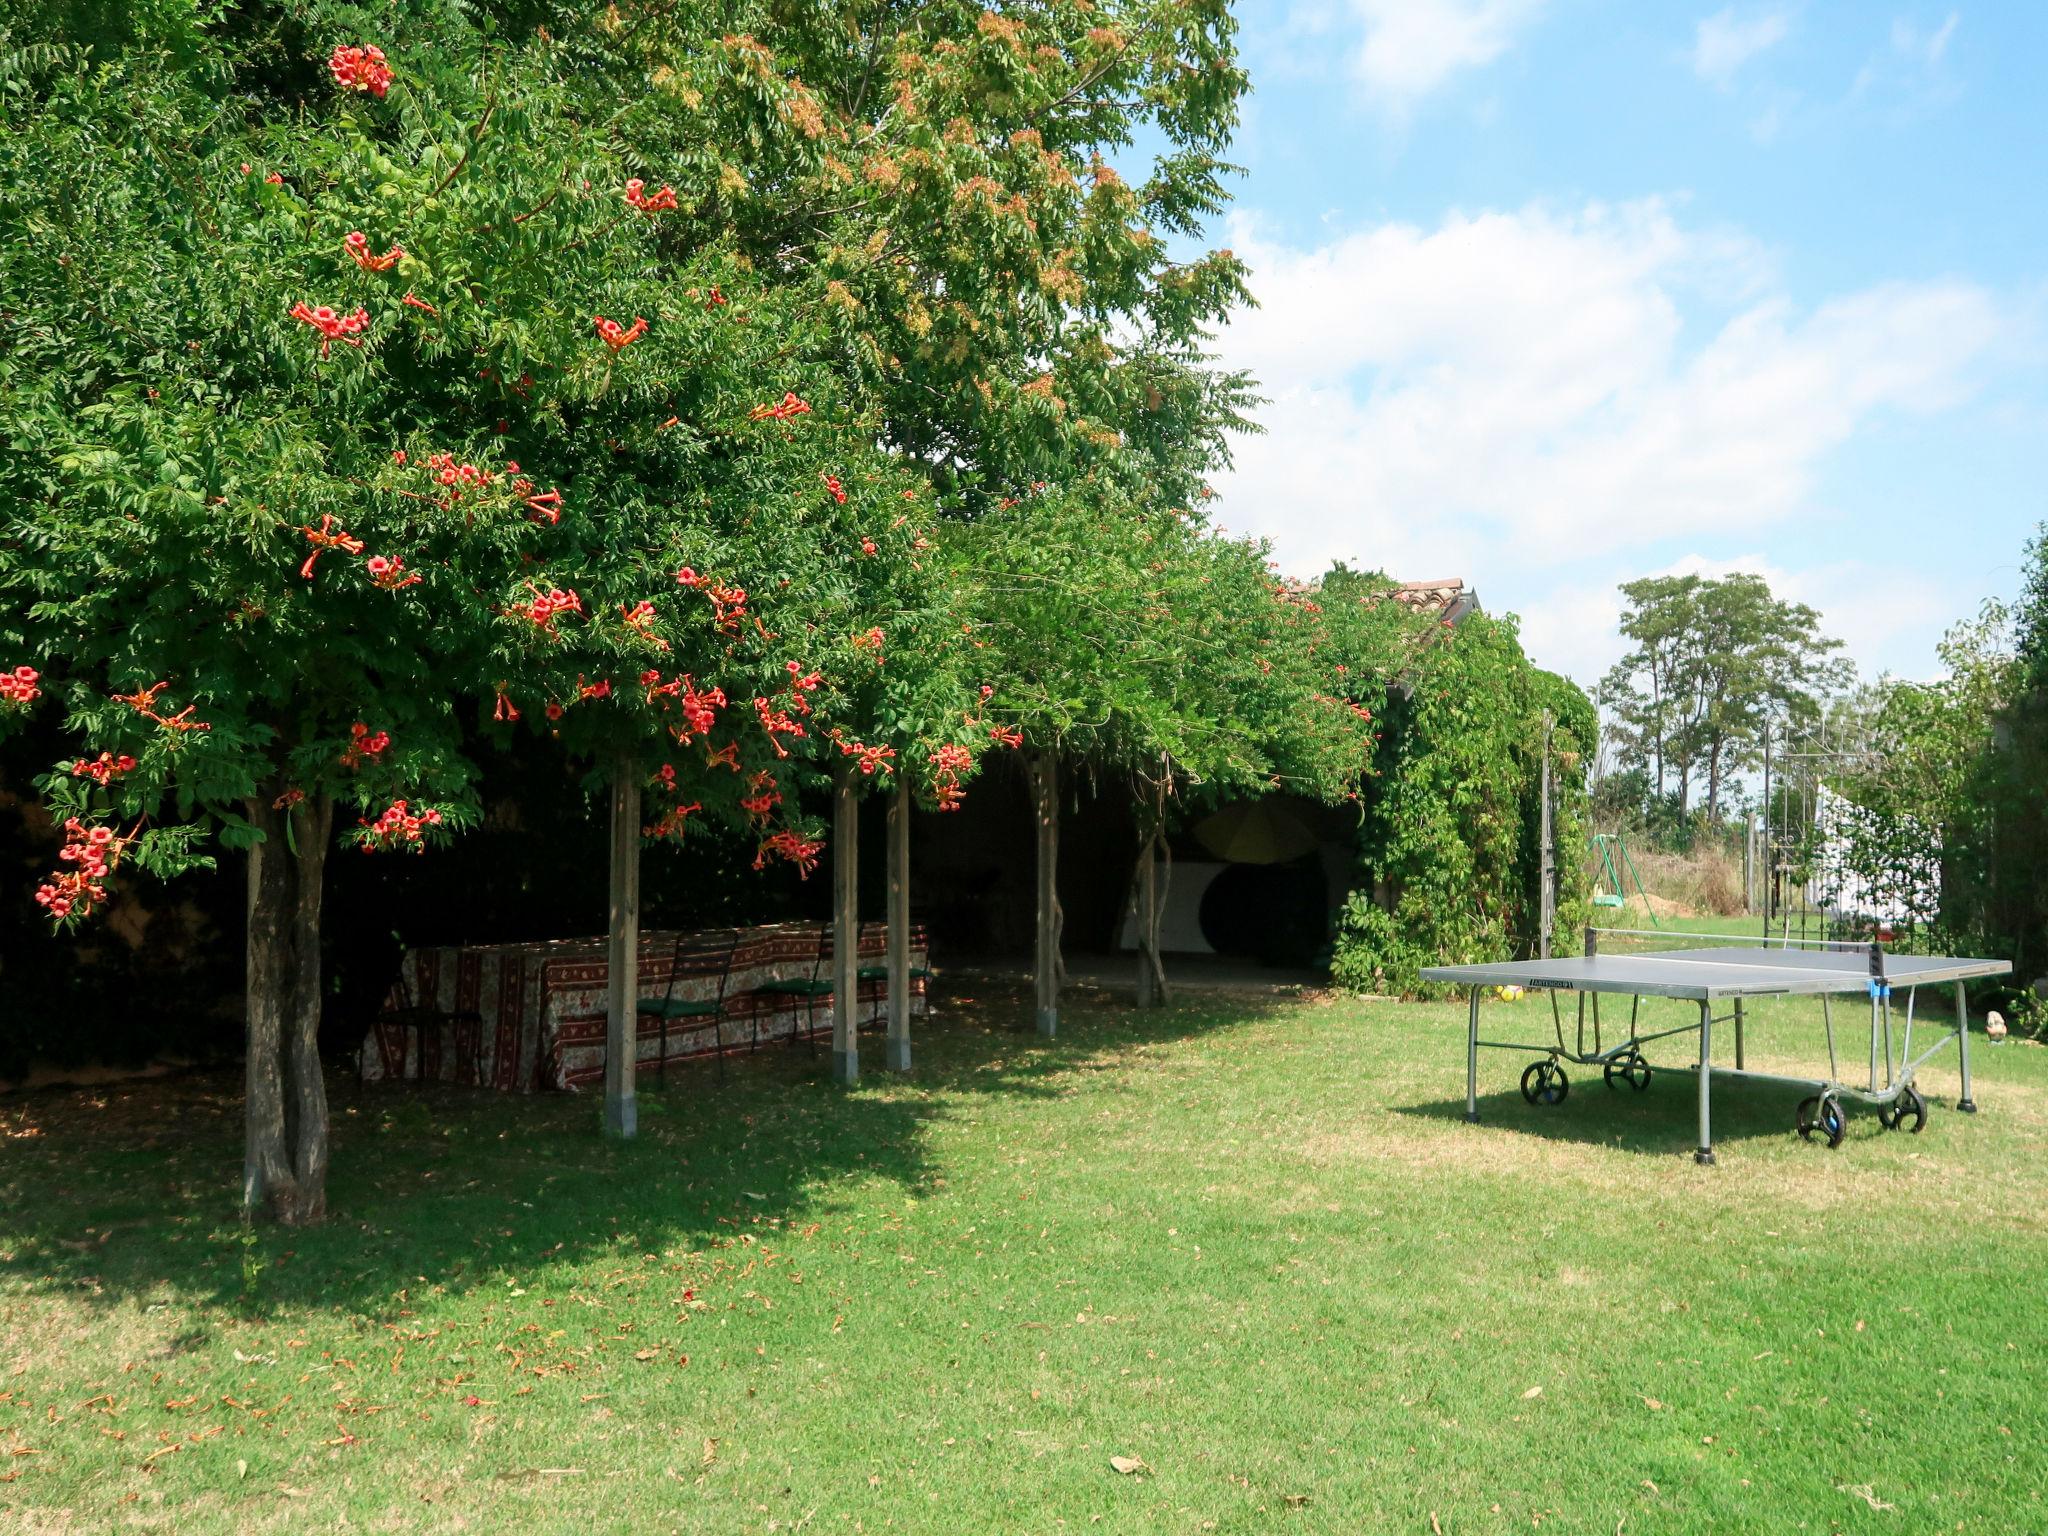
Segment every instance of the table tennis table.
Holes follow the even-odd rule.
[[[1809,1089],[1794,1115],[1796,1131],[1838,1147],[1844,1135],[1844,1099],[1873,1105],[1886,1129],[1924,1130],[1928,1106],[1912,1079],[1931,1056],[1955,1043],[1962,1073],[1959,1111],[1973,1112],[1965,981],[2011,973],[2007,960],[1892,954],[1878,944],[1786,939],[1759,945],[1728,946],[1726,936],[1588,928],[1583,954],[1549,959],[1425,967],[1422,980],[1469,987],[1466,1119],[1478,1121],[1478,1053],[1483,1047],[1537,1055],[1520,1079],[1523,1098],[1534,1107],[1561,1103],[1569,1090],[1563,1062],[1599,1069],[1608,1088],[1647,1089],[1652,1071],[1642,1047],[1666,1038],[1697,1035],[1697,1061],[1684,1069],[1697,1075],[1698,1164],[1712,1165],[1711,1095],[1714,1078]],[[1829,1053],[1827,1077],[1799,1077],[1745,1070],[1745,999],[1786,996],[1820,996]],[[1491,987],[1549,993],[1555,1043],[1524,1043],[1480,1038],[1481,995]],[[1867,994],[1870,1032],[1868,1078],[1860,1085],[1845,1080],[1837,1057],[1831,996]],[[1955,988],[1955,1024],[1918,1056],[1913,1055],[1914,1007],[1918,987],[1947,984]],[[1640,1033],[1641,1000],[1647,997],[1695,1002],[1698,1020]],[[1610,1046],[1604,1042],[1599,1003],[1602,994],[1631,997],[1627,1035]],[[1615,939],[1721,940],[1721,947],[1615,953]],[[1733,1025],[1734,1066],[1712,1065],[1715,1026]],[[1557,1001],[1558,992],[1578,993],[1577,1034],[1568,1041]],[[1894,1063],[1892,993],[1905,992],[1903,1040]],[[1592,1041],[1587,1043],[1587,999],[1591,1000]]]

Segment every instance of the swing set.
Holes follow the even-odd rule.
[[[1590,838],[1591,846],[1598,858],[1599,866],[1594,875],[1592,905],[1597,908],[1625,909],[1629,901],[1623,875],[1633,880],[1636,893],[1653,929],[1662,928],[1622,834],[1596,834]]]

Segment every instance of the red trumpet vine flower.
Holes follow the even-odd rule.
[[[345,529],[335,528],[333,514],[323,514],[319,529],[303,525],[301,529],[313,548],[299,571],[303,579],[312,580],[317,560],[321,554],[330,549],[336,549],[348,554],[360,554],[364,548],[363,541],[349,535]]]
[[[117,757],[111,753],[103,751],[95,759],[89,760],[82,758],[75,761],[71,770],[73,777],[91,777],[98,785],[105,786],[115,777],[132,771],[137,765],[136,759],[129,755],[123,754]]]
[[[782,858],[796,865],[801,878],[807,879],[817,865],[817,856],[826,845],[821,841],[806,839],[792,831],[782,830],[765,839],[758,851],[754,866],[758,870],[764,868],[766,859],[771,855]]]
[[[826,472],[821,477],[829,493],[834,499],[836,503],[843,505],[848,499],[841,480],[838,476]]]
[[[631,328],[623,328],[616,322],[597,314],[593,317],[596,330],[606,345],[616,352],[634,343],[647,332],[647,323],[644,318],[636,315]]]
[[[972,766],[973,758],[964,746],[948,743],[933,749],[927,759],[932,776],[934,797],[939,811],[955,811],[964,799],[965,791],[960,782],[961,778]]]
[[[665,184],[654,194],[644,194],[645,180],[636,177],[625,182],[624,200],[628,205],[645,213],[652,213],[674,210],[677,206],[676,196],[671,186]]]
[[[348,768],[355,768],[385,751],[390,744],[389,734],[381,730],[373,733],[364,722],[355,722],[351,728],[351,739],[340,758],[341,765]]]
[[[580,598],[575,592],[556,588],[543,593],[531,582],[526,582],[527,589],[533,594],[532,600],[517,610],[543,631],[552,637],[556,632],[554,628],[555,619],[560,613],[571,612],[581,615],[584,611]]]
[[[440,810],[429,807],[414,813],[405,799],[395,800],[375,821],[359,819],[359,831],[354,835],[365,852],[387,849],[405,849],[421,853],[426,830],[441,825],[444,818]]]
[[[859,770],[863,776],[871,776],[890,770],[890,760],[896,756],[894,749],[885,745],[869,745],[847,738],[838,742],[842,755],[858,758]]]
[[[559,525],[562,497],[559,490],[552,489],[546,492],[525,497],[525,504],[529,510],[529,521],[539,522],[544,518],[551,525]]]
[[[377,256],[371,252],[368,238],[364,232],[357,230],[348,233],[344,238],[344,249],[362,270],[373,272],[387,271],[396,264],[405,254],[402,248],[394,242],[386,253]]]
[[[394,77],[387,65],[385,53],[373,44],[357,47],[337,45],[331,53],[327,66],[338,89],[368,93],[380,99],[384,97]]]
[[[366,569],[374,585],[382,589],[395,591],[419,582],[423,579],[419,574],[405,571],[403,557],[378,555],[369,557],[366,563]]]
[[[353,315],[342,315],[329,306],[311,307],[301,300],[289,312],[289,316],[317,329],[322,336],[321,357],[328,357],[333,341],[340,340],[358,349],[363,343],[363,332],[367,330],[370,318],[366,310],[360,307]]]
[[[758,421],[765,420],[786,420],[811,411],[811,406],[792,392],[786,392],[782,401],[777,404],[755,406],[750,413],[750,419]]]
[[[106,899],[105,883],[136,834],[123,837],[107,826],[86,827],[75,816],[65,821],[66,843],[59,853],[59,861],[76,867],[57,871],[35,891],[35,900],[60,921],[73,916],[83,918],[90,916],[96,904]]]
[[[39,682],[40,674],[31,666],[21,665],[7,672],[0,672],[0,704],[23,710],[40,695]]]
[[[145,718],[165,729],[177,732],[186,732],[210,729],[210,723],[189,719],[197,706],[188,706],[174,716],[164,716],[155,709],[157,699],[168,687],[167,681],[160,681],[131,695],[112,695],[114,701],[127,703]]]
[[[685,834],[687,817],[701,810],[701,803],[693,802],[686,805],[677,805],[668,809],[653,823],[643,827],[643,835],[652,838],[672,838],[677,841],[682,841]]]
[[[740,809],[759,825],[764,825],[774,809],[782,800],[777,781],[772,773],[762,769],[751,777],[748,785],[749,793],[738,802]]]
[[[785,711],[776,709],[767,697],[757,697],[754,702],[758,720],[762,729],[768,736],[773,749],[779,758],[787,758],[790,753],[782,746],[781,738],[785,736],[800,737],[807,735],[805,727]]]

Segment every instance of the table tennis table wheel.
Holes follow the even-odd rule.
[[[1825,1136],[1829,1148],[1838,1147],[1845,1136],[1845,1120],[1839,1105],[1832,1097],[1814,1096],[1801,1101],[1796,1110],[1795,1127],[1802,1138],[1811,1141],[1817,1131]]]
[[[1548,1060],[1531,1063],[1522,1076],[1520,1086],[1523,1097],[1531,1105],[1556,1105],[1565,1099],[1569,1090],[1568,1078],[1560,1066]]]
[[[1915,1135],[1924,1130],[1927,1119],[1926,1100],[1908,1083],[1897,1100],[1878,1111],[1879,1122],[1888,1130],[1907,1129]]]
[[[1641,1092],[1646,1090],[1651,1080],[1651,1068],[1640,1053],[1632,1052],[1608,1061],[1603,1068],[1604,1081],[1609,1089],[1614,1089],[1619,1081],[1626,1081],[1633,1090]]]

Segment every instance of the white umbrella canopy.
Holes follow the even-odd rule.
[[[1194,835],[1206,850],[1230,862],[1257,864],[1283,863],[1312,851],[1319,845],[1318,833],[1293,811],[1273,798],[1262,798],[1229,805],[1196,825]]]

